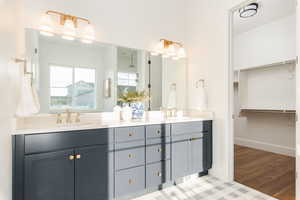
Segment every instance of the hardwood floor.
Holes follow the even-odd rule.
[[[272,196],[280,200],[295,200],[295,158],[278,154],[263,151],[246,147],[235,145],[235,181],[255,189],[259,191]]]

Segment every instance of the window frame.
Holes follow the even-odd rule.
[[[79,66],[73,65],[75,66],[69,65],[59,64],[53,63],[49,63],[48,66],[49,81],[48,96],[48,107],[49,113],[59,113],[67,109],[69,109],[73,111],[79,111],[83,113],[93,112],[97,110],[98,108],[98,91],[97,93],[98,87],[98,79],[97,68],[95,67],[87,67]],[[86,69],[90,69],[95,71],[95,83],[94,94],[95,92],[94,99],[95,104],[94,108],[90,109],[83,109],[73,108],[73,100],[71,105],[70,108],[54,109],[51,108],[51,88],[54,88],[52,87],[51,86],[51,67],[58,67],[71,68],[72,70],[72,84],[76,83],[75,82],[75,69],[77,68]],[[74,97],[74,93],[72,93],[72,100]],[[60,88],[58,87],[53,87],[56,88]]]

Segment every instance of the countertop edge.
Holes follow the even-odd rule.
[[[53,128],[48,128],[26,129],[19,129],[12,131],[12,135],[26,135],[37,134],[52,133],[65,132],[72,131],[91,130],[95,129],[114,128],[128,127],[137,126],[151,125],[160,124],[165,124],[182,123],[186,122],[207,121],[211,121],[214,119],[210,118],[201,118],[195,117],[193,118],[185,119],[155,120],[151,120],[147,121],[143,120],[139,121],[135,121],[107,122],[103,122],[95,123],[88,125],[78,125],[77,127],[75,123],[74,126],[61,127]]]

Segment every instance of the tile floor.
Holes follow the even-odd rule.
[[[172,186],[167,188],[163,190],[148,194],[141,197],[136,198],[135,200],[277,200],[274,198],[269,196],[250,188],[235,182],[223,182],[216,178],[211,176],[207,176],[199,178],[194,178],[176,186]]]

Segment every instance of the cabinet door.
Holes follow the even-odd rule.
[[[199,173],[203,171],[203,140],[202,138],[198,138],[196,139],[192,139],[190,142],[190,166],[189,168],[190,174],[197,173]]]
[[[73,155],[73,150],[67,150],[69,151],[64,151],[49,153],[45,153],[25,156],[25,200],[74,200],[74,161],[72,157],[70,160],[69,156]]]
[[[188,175],[189,171],[189,141],[180,141],[178,142],[174,142],[172,145],[172,179],[174,180],[182,177]]]
[[[111,198],[112,191],[113,169],[113,165],[112,152],[110,152],[107,145],[103,145],[99,146],[96,146],[77,149],[75,151],[75,155],[76,159],[75,164],[76,183],[75,188],[76,195],[75,196],[75,200],[106,200]]]

